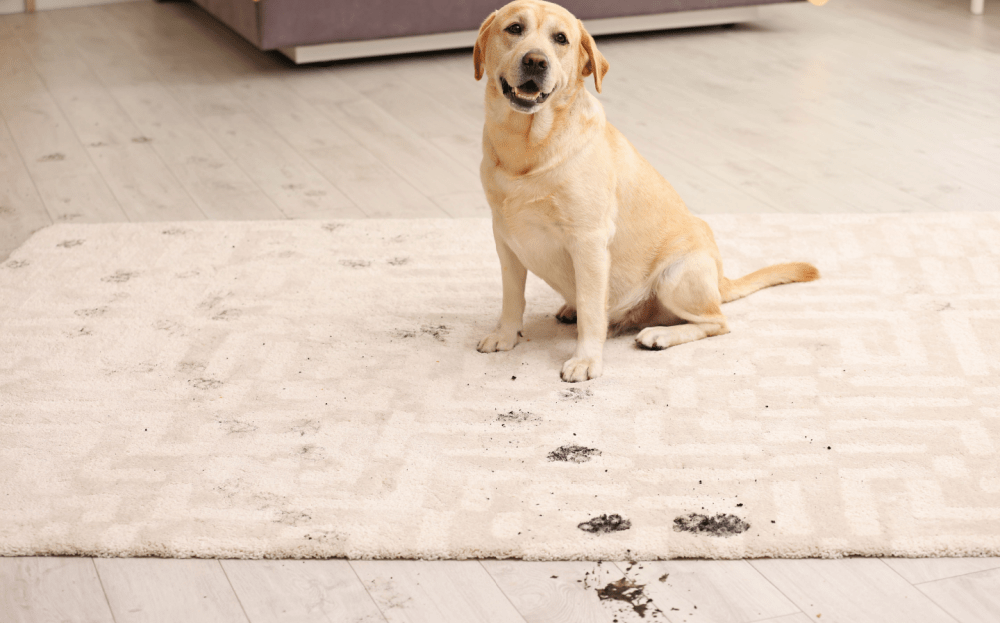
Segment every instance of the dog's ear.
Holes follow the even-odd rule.
[[[597,48],[596,44],[593,38],[586,30],[582,22],[578,20],[581,36],[581,46],[586,58],[582,70],[583,77],[587,77],[593,73],[597,92],[601,93],[602,81],[609,68],[609,64]]]
[[[485,19],[480,28],[478,36],[474,47],[473,56],[475,75],[477,81],[481,79],[484,73],[485,53],[485,49],[489,39],[490,33],[490,28],[494,20],[498,11],[494,11]]]

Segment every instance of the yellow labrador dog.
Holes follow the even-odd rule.
[[[769,286],[818,279],[818,269],[806,263],[778,264],[735,280],[724,278],[719,252],[709,225],[691,214],[673,188],[606,119],[601,103],[585,89],[585,78],[593,76],[598,93],[609,66],[580,20],[558,5],[537,0],[516,0],[488,16],[481,26],[474,50],[475,79],[486,77],[485,114],[481,179],[492,210],[494,236],[502,270],[503,294],[502,313],[496,329],[479,342],[480,353],[512,350],[521,335],[527,270],[534,272],[565,298],[566,304],[557,313],[558,320],[578,323],[578,340],[574,355],[562,366],[562,380],[577,383],[601,376],[603,345],[610,330],[644,327],[635,338],[641,348],[660,349],[730,331],[720,305]]]

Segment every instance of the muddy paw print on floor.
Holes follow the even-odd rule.
[[[18,269],[26,267],[30,265],[30,262],[27,260],[19,260],[15,261],[10,261],[6,263],[5,267],[12,269]]]
[[[74,239],[70,240],[65,240],[60,242],[56,246],[60,248],[71,248],[79,246],[84,244],[85,240],[81,239]]]
[[[74,315],[87,318],[92,317],[97,317],[102,316],[108,311],[108,307],[98,307],[100,308],[82,309],[74,310]]]
[[[136,277],[140,273],[120,270],[114,273],[114,274],[101,278],[101,282],[114,283],[125,283]]]
[[[603,514],[585,522],[578,524],[578,528],[583,531],[594,534],[605,534],[631,529],[631,522],[617,514],[608,515]]]
[[[407,257],[394,257],[387,260],[386,259],[386,263],[392,266],[402,266],[406,264],[411,260]]]
[[[588,448],[577,445],[566,445],[558,448],[548,454],[548,461],[554,461],[578,463],[582,463],[590,461],[593,456],[601,456],[602,452],[595,448]]]
[[[735,515],[719,513],[712,517],[697,512],[686,515],[679,516],[674,519],[673,531],[678,532],[689,532],[695,534],[701,534],[718,537],[729,537],[745,532],[750,528],[750,524]]]
[[[55,153],[48,154],[39,158],[39,162],[51,162],[62,161],[66,159],[65,154],[59,153],[57,152]]]
[[[322,229],[329,232],[333,232],[343,228],[345,225],[342,223],[326,223],[321,226]]]
[[[186,229],[178,227],[173,227],[164,230],[161,232],[163,235],[174,236],[180,236],[188,234],[191,230]]]

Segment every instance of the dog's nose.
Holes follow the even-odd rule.
[[[548,60],[546,55],[539,50],[532,50],[525,54],[522,60],[523,71],[528,74],[540,74],[547,70],[548,66]]]

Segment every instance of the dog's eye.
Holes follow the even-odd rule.
[[[507,27],[505,30],[511,34],[518,35],[522,33],[522,25],[515,23]]]
[[[568,44],[568,39],[564,33],[557,33],[554,37],[555,42],[559,44],[564,45]]]

